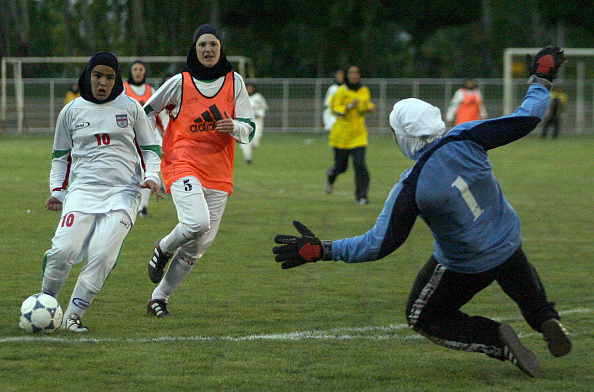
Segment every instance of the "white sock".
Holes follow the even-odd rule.
[[[45,267],[42,282],[41,292],[57,298],[64,284],[68,278],[73,264],[61,263],[52,263],[51,267],[47,260],[51,251],[47,251],[44,258]]]
[[[155,289],[152,294],[151,299],[159,299],[167,301],[172,293],[175,291],[190,272],[193,267],[194,266],[179,260],[178,254],[173,259],[163,279]]]
[[[143,209],[148,207],[150,195],[151,190],[148,188],[142,188],[141,191],[141,202],[139,206],[139,210],[137,211],[141,211]]]
[[[98,293],[90,290],[86,288],[79,282],[77,282],[70,299],[69,304],[64,314],[64,318],[67,318],[74,314],[74,315],[78,316],[79,319],[82,318],[86,310],[88,309]]]
[[[249,142],[248,144],[240,144],[240,147],[242,150],[244,157],[245,160],[251,160],[252,158],[252,146]]]
[[[57,299],[59,292],[60,292],[62,287],[65,282],[65,280],[58,280],[46,277],[43,277],[41,292],[52,296]]]

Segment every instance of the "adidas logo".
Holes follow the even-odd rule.
[[[190,126],[190,131],[194,133],[196,132],[213,131],[216,125],[216,121],[223,119],[223,117],[220,111],[216,105],[212,105],[207,109],[210,109],[202,113],[200,117],[199,117],[194,120],[195,124]]]

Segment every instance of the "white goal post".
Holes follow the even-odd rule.
[[[514,108],[513,68],[514,57],[522,56],[521,61],[525,61],[526,55],[535,56],[541,48],[507,48],[504,52],[504,83],[503,88],[504,92],[503,107],[503,114],[509,114],[513,112]],[[583,60],[578,59],[576,66],[576,129],[580,130],[584,128],[585,116],[585,92],[586,88],[585,83],[586,68]],[[594,49],[590,48],[562,48],[566,58],[571,57],[594,57]]]
[[[4,125],[7,119],[6,113],[7,103],[7,64],[13,65],[13,75],[15,87],[15,97],[18,134],[22,133],[23,129],[24,111],[24,84],[22,76],[22,64],[83,64],[88,62],[90,57],[3,57],[1,63],[1,98],[0,102],[1,110],[1,120]],[[131,63],[138,60],[148,63],[185,63],[187,58],[184,56],[119,56],[117,60],[121,63]],[[254,78],[254,69],[253,64],[250,58],[242,56],[227,56],[228,60],[235,65],[237,70],[243,77]]]

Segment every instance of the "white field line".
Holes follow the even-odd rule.
[[[350,327],[346,327],[323,331],[316,330],[276,334],[264,334],[240,336],[168,336],[149,338],[105,338],[75,337],[70,338],[31,334],[20,337],[14,337],[0,338],[0,343],[17,343],[37,341],[56,343],[150,343],[196,341],[228,341],[233,342],[256,341],[296,341],[309,339],[314,340],[348,340],[357,339],[380,340],[411,340],[424,339],[421,335],[411,332],[406,324],[392,324],[388,326]],[[592,313],[594,310],[586,308],[579,308],[558,312],[562,315],[578,313]],[[520,316],[496,319],[500,321],[520,320]],[[521,337],[541,336],[535,332],[518,335]],[[581,335],[583,332],[569,332],[573,336]],[[405,334],[390,334],[390,332],[405,331]]]

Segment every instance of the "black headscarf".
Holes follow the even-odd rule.
[[[140,86],[144,84],[145,84],[146,80],[147,68],[145,63],[139,60],[135,60],[130,66],[129,71],[129,76],[127,82],[132,85]],[[133,77],[132,72],[132,67],[137,64],[139,64],[143,66],[145,70],[145,73],[142,80],[140,82],[136,82]]]
[[[187,64],[184,70],[190,73],[195,78],[199,80],[213,80],[225,75],[233,69],[231,64],[227,59],[221,46],[219,61],[211,68],[206,67],[198,60],[196,52],[196,43],[199,37],[204,34],[212,34],[216,36],[219,41],[221,41],[222,33],[218,28],[210,24],[203,24],[197,28],[193,35],[193,41],[187,57]]]
[[[92,56],[85,68],[85,69],[79,78],[78,84],[81,96],[83,98],[88,101],[98,104],[103,104],[112,101],[124,91],[124,87],[119,70],[119,66],[117,58],[113,54],[106,52],[99,52]],[[91,79],[91,70],[98,65],[104,65],[112,68],[116,74],[116,80],[109,96],[105,100],[101,101],[95,98],[92,92]]]
[[[348,65],[344,70],[344,84],[350,89],[355,91],[359,90],[360,87],[361,89],[361,85],[360,80],[355,84],[350,83],[350,82],[347,75],[348,71],[351,67],[356,67],[356,65],[350,64],[352,65]]]
[[[342,69],[341,71],[343,74],[343,80],[342,82],[337,79],[336,75],[338,71],[337,70],[334,74],[334,78],[333,83],[340,86],[341,85],[343,84],[345,79],[344,72]]]

